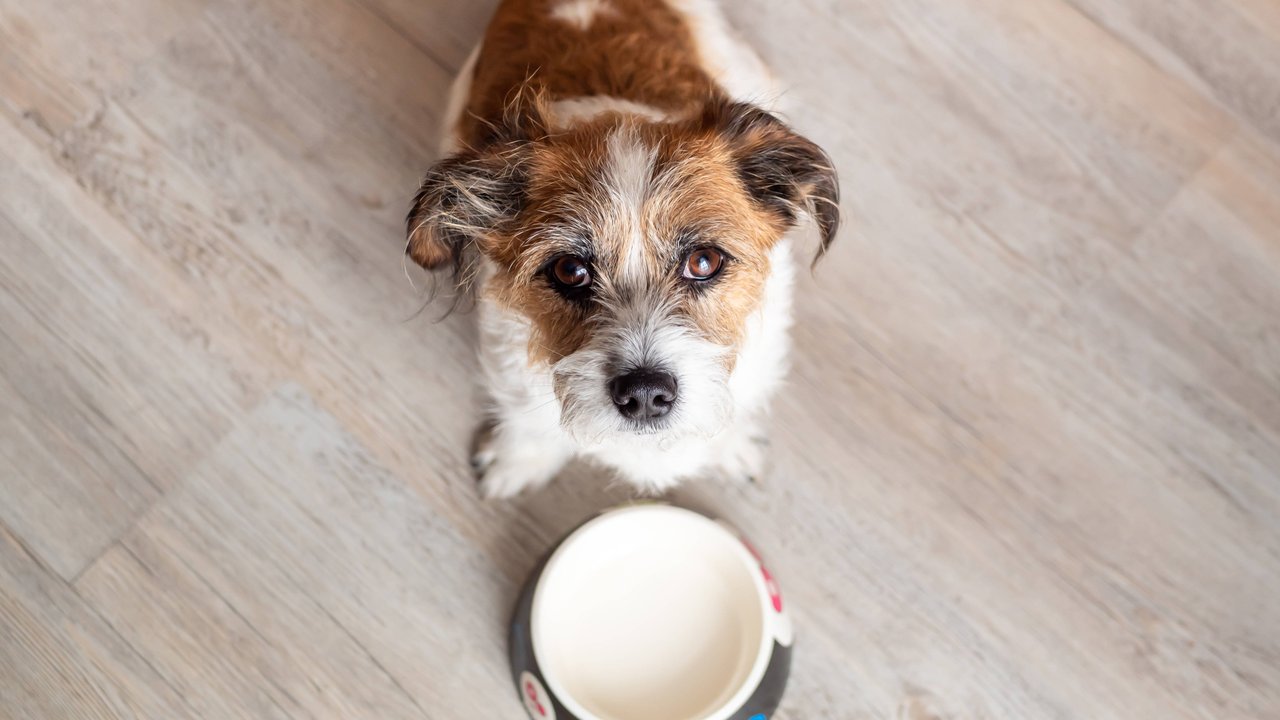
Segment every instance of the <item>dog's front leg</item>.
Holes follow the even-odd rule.
[[[484,422],[477,431],[473,446],[471,462],[477,474],[481,495],[487,499],[509,498],[527,489],[539,487],[550,481],[574,454],[573,446],[556,424],[547,425],[546,420],[535,412],[524,418],[518,412]]]

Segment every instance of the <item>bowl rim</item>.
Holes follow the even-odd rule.
[[[759,605],[760,639],[753,663],[747,675],[728,700],[703,717],[675,720],[728,720],[742,708],[762,682],[770,663],[777,640],[774,635],[771,615],[774,609],[759,559],[748,547],[742,537],[726,523],[693,510],[659,502],[651,502],[623,506],[605,511],[576,528],[557,545],[540,571],[533,590],[529,621],[530,645],[543,682],[554,698],[579,720],[608,720],[588,710],[569,694],[539,653],[542,630],[539,620],[541,591],[546,580],[565,555],[565,550],[580,540],[588,529],[601,523],[610,522],[623,515],[635,513],[668,513],[708,524],[729,540],[734,553],[750,576]]]

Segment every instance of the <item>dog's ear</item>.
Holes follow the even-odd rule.
[[[740,178],[750,194],[767,209],[788,224],[794,224],[801,214],[808,214],[816,222],[820,235],[820,247],[814,259],[815,263],[823,256],[834,239],[840,223],[838,178],[830,157],[814,143],[799,135],[774,115],[752,104],[731,102],[712,102],[704,113],[703,122],[727,139],[732,149]]]
[[[496,124],[483,123],[478,127],[475,147],[463,150],[439,162],[425,175],[406,220],[407,237],[406,254],[428,270],[451,268],[457,279],[465,278],[467,265],[474,260],[476,245],[488,234],[499,231],[519,213],[525,199],[525,171],[530,143],[547,133],[546,104],[540,94],[522,87],[505,106],[503,118]]]
[[[464,151],[441,161],[429,171],[423,180],[407,218],[407,255],[428,270],[452,268],[456,275],[461,272],[475,243],[516,216],[522,204],[524,185],[519,158],[520,148],[491,148],[483,152]]]

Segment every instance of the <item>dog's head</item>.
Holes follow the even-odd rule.
[[[771,251],[802,215],[814,218],[820,235],[819,257],[831,243],[839,222],[837,178],[827,155],[766,111],[743,103],[713,102],[698,116],[675,122],[656,122],[630,115],[607,114],[566,129],[552,128],[536,101],[512,113],[481,150],[464,151],[439,163],[426,177],[408,218],[408,255],[428,269],[451,269],[464,291],[484,259],[493,267],[484,289],[488,298],[530,322],[529,358],[550,365],[565,428],[584,442],[637,433],[714,433],[733,408],[727,384],[753,312],[758,309],[771,269]]]

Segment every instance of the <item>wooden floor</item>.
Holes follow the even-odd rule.
[[[732,0],[730,16],[787,82],[793,121],[832,152],[842,173],[848,225],[827,261],[801,283],[792,380],[775,413],[775,472],[758,487],[687,486],[674,498],[735,521],[766,550],[794,609],[799,641],[782,719],[1280,719],[1280,4],[1273,0]],[[431,164],[447,83],[480,33],[494,0],[0,0],[0,716],[7,718],[418,718],[474,720],[521,717],[505,664],[504,624],[520,580],[556,535],[628,492],[577,466],[550,488],[508,504],[478,500],[464,454],[473,418],[473,318],[457,314],[438,324],[403,270],[401,220],[420,174]]]

